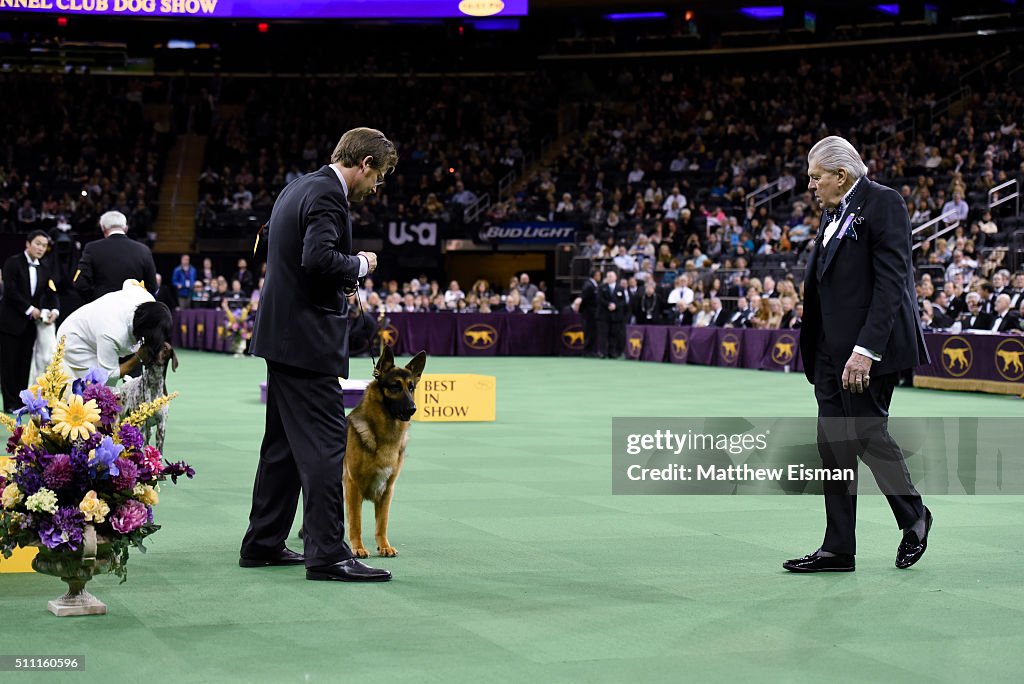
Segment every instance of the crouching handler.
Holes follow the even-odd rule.
[[[56,338],[65,338],[65,371],[75,378],[82,378],[93,368],[102,368],[110,374],[107,384],[113,385],[140,363],[151,363],[153,358],[170,340],[172,332],[172,314],[165,304],[158,302],[137,280],[125,280],[121,290],[109,293],[77,309],[61,324]]]

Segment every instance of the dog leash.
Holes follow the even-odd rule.
[[[362,300],[358,293],[358,283],[351,285],[347,284],[343,286],[343,292],[348,296],[354,296],[357,301],[360,317],[366,313],[363,307]],[[379,377],[379,372],[377,368],[377,358],[373,353],[373,345],[371,341],[369,348],[369,353],[372,365],[372,375],[375,379]],[[380,317],[383,318],[383,311]],[[384,344],[382,339],[382,345]]]

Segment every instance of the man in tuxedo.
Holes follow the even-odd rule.
[[[329,164],[286,185],[274,204],[267,232],[267,273],[255,322],[250,352],[265,359],[268,367],[266,425],[254,487],[249,526],[241,546],[239,564],[243,567],[305,564],[307,580],[388,581],[390,572],[359,563],[345,540],[342,485],[342,468],[348,430],[339,378],[348,376],[349,313],[346,292],[355,293],[358,279],[374,271],[378,257],[367,251],[353,255],[350,204],[373,194],[398,161],[394,145],[377,129],[355,128],[342,135]],[[287,549],[284,543],[291,529],[300,492],[303,496],[304,555]]]
[[[594,269],[591,275],[583,286],[580,298],[579,313],[582,320],[584,336],[584,357],[595,357],[599,355],[601,348],[599,344],[600,335],[598,331],[599,285],[602,276],[601,269]]]
[[[99,222],[104,238],[87,244],[84,248],[74,279],[75,288],[85,302],[90,302],[108,293],[121,290],[123,282],[129,278],[143,282],[148,292],[155,293],[157,288],[155,264],[151,250],[146,246],[127,237],[126,232],[127,220],[124,214],[116,211],[108,211],[100,217]]]
[[[808,155],[809,188],[824,208],[822,223],[811,252],[804,283],[806,305],[800,339],[806,377],[813,386],[818,405],[818,450],[825,468],[856,468],[859,455],[870,468],[889,504],[903,535],[896,554],[896,567],[906,569],[918,561],[925,551],[932,517],[912,483],[900,447],[886,430],[890,403],[900,372],[929,361],[919,320],[911,257],[911,228],[905,204],[897,192],[866,179],[867,169],[853,145],[838,136],[829,136],[813,146]],[[793,572],[854,571],[855,563],[856,483],[825,482],[826,531],[820,548],[811,554],[784,562],[783,567]]]
[[[967,311],[960,316],[962,329],[967,330],[987,330],[991,328],[992,322],[991,315],[982,311],[983,304],[981,295],[976,292],[971,292],[966,295],[966,301]]]
[[[18,394],[31,384],[29,376],[38,320],[45,315],[52,324],[59,316],[57,292],[49,268],[39,260],[45,255],[49,242],[47,234],[41,230],[35,230],[28,235],[24,251],[8,258],[3,265],[3,298],[0,302],[0,376],[5,412],[13,412],[23,405]]]
[[[618,281],[616,271],[609,271],[606,275],[605,282],[599,291],[600,300],[604,315],[604,321],[606,346],[605,350],[606,358],[617,358],[621,356],[625,347],[625,327],[629,313],[629,298],[625,288]]]
[[[989,330],[999,333],[1007,333],[1019,329],[1018,313],[1010,307],[1011,297],[1006,294],[1001,294],[997,296]]]
[[[737,302],[737,308],[726,320],[723,327],[742,328],[749,327],[751,318],[753,317],[754,311],[749,305],[746,297],[740,296]]]
[[[1011,298],[1011,307],[1015,309],[1019,308],[1024,302],[1024,272],[1018,272],[1013,275],[1012,286],[1007,292]]]

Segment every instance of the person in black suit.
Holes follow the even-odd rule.
[[[125,279],[134,279],[143,282],[148,292],[155,293],[157,289],[155,264],[151,250],[146,246],[127,237],[126,233],[127,219],[121,212],[110,211],[103,214],[99,220],[104,239],[88,243],[84,248],[74,280],[75,288],[85,302],[93,301],[104,295],[121,289]]]
[[[750,326],[750,321],[755,311],[749,305],[746,297],[740,296],[737,301],[737,309],[730,314],[721,327],[745,328]]]
[[[1011,299],[1009,295],[1004,293],[997,296],[989,328],[992,332],[1003,333],[1008,333],[1019,329],[1019,316],[1017,312],[1011,309],[1010,305]]]
[[[983,303],[981,295],[976,292],[969,292],[966,297],[966,301],[967,311],[960,315],[960,319],[962,330],[990,330],[992,323],[991,315],[982,311]]]
[[[602,274],[600,269],[594,269],[591,275],[583,286],[580,297],[579,312],[582,320],[584,336],[584,347],[583,354],[587,357],[596,357],[601,353],[600,336],[598,329],[599,309],[599,297],[598,292]]]
[[[806,377],[813,386],[818,405],[818,449],[824,468],[852,468],[856,474],[858,454],[865,460],[886,497],[903,535],[896,554],[896,567],[905,569],[918,561],[925,551],[932,517],[910,479],[902,451],[887,429],[890,401],[901,372],[929,361],[918,315],[911,257],[911,228],[904,201],[897,192],[866,179],[867,169],[853,145],[836,135],[820,140],[808,153],[809,189],[814,192],[824,209],[819,235],[812,248],[805,277],[805,314],[800,339]],[[825,482],[826,530],[821,548],[806,556],[782,564],[790,572],[853,571],[855,566],[856,483]]]
[[[0,376],[5,412],[13,412],[23,405],[18,394],[28,386],[33,350],[37,332],[37,322],[46,310],[51,324],[59,317],[59,301],[50,270],[40,259],[45,255],[50,240],[44,231],[36,230],[29,234],[23,252],[9,257],[3,265],[4,296],[0,304]]]
[[[663,316],[663,303],[662,294],[651,276],[645,280],[643,292],[633,299],[632,312],[637,325],[660,325],[664,323]]]
[[[305,564],[307,580],[384,581],[391,579],[390,572],[359,563],[345,540],[342,487],[342,466],[346,447],[347,425],[339,376],[348,377],[349,312],[346,291],[356,292],[357,280],[376,269],[377,255],[366,251],[353,255],[350,204],[373,194],[398,161],[394,145],[378,130],[358,127],[342,135],[329,164],[292,182],[282,190],[274,205],[266,234],[268,267],[250,346],[251,354],[264,358],[268,367],[266,425],[254,487],[249,525],[241,545],[239,564],[243,567]],[[300,491],[303,495],[304,555],[286,549],[285,542],[293,523]]]
[[[629,299],[625,287],[617,280],[617,274],[613,271],[609,271],[606,275],[604,284],[599,291],[605,333],[604,338],[606,346],[604,352],[607,358],[618,358],[623,354],[625,347],[625,327],[629,313]]]

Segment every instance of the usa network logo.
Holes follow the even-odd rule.
[[[576,223],[513,223],[504,223],[499,226],[490,226],[480,231],[481,240],[497,243],[512,243],[525,244],[574,242],[577,229]]]

